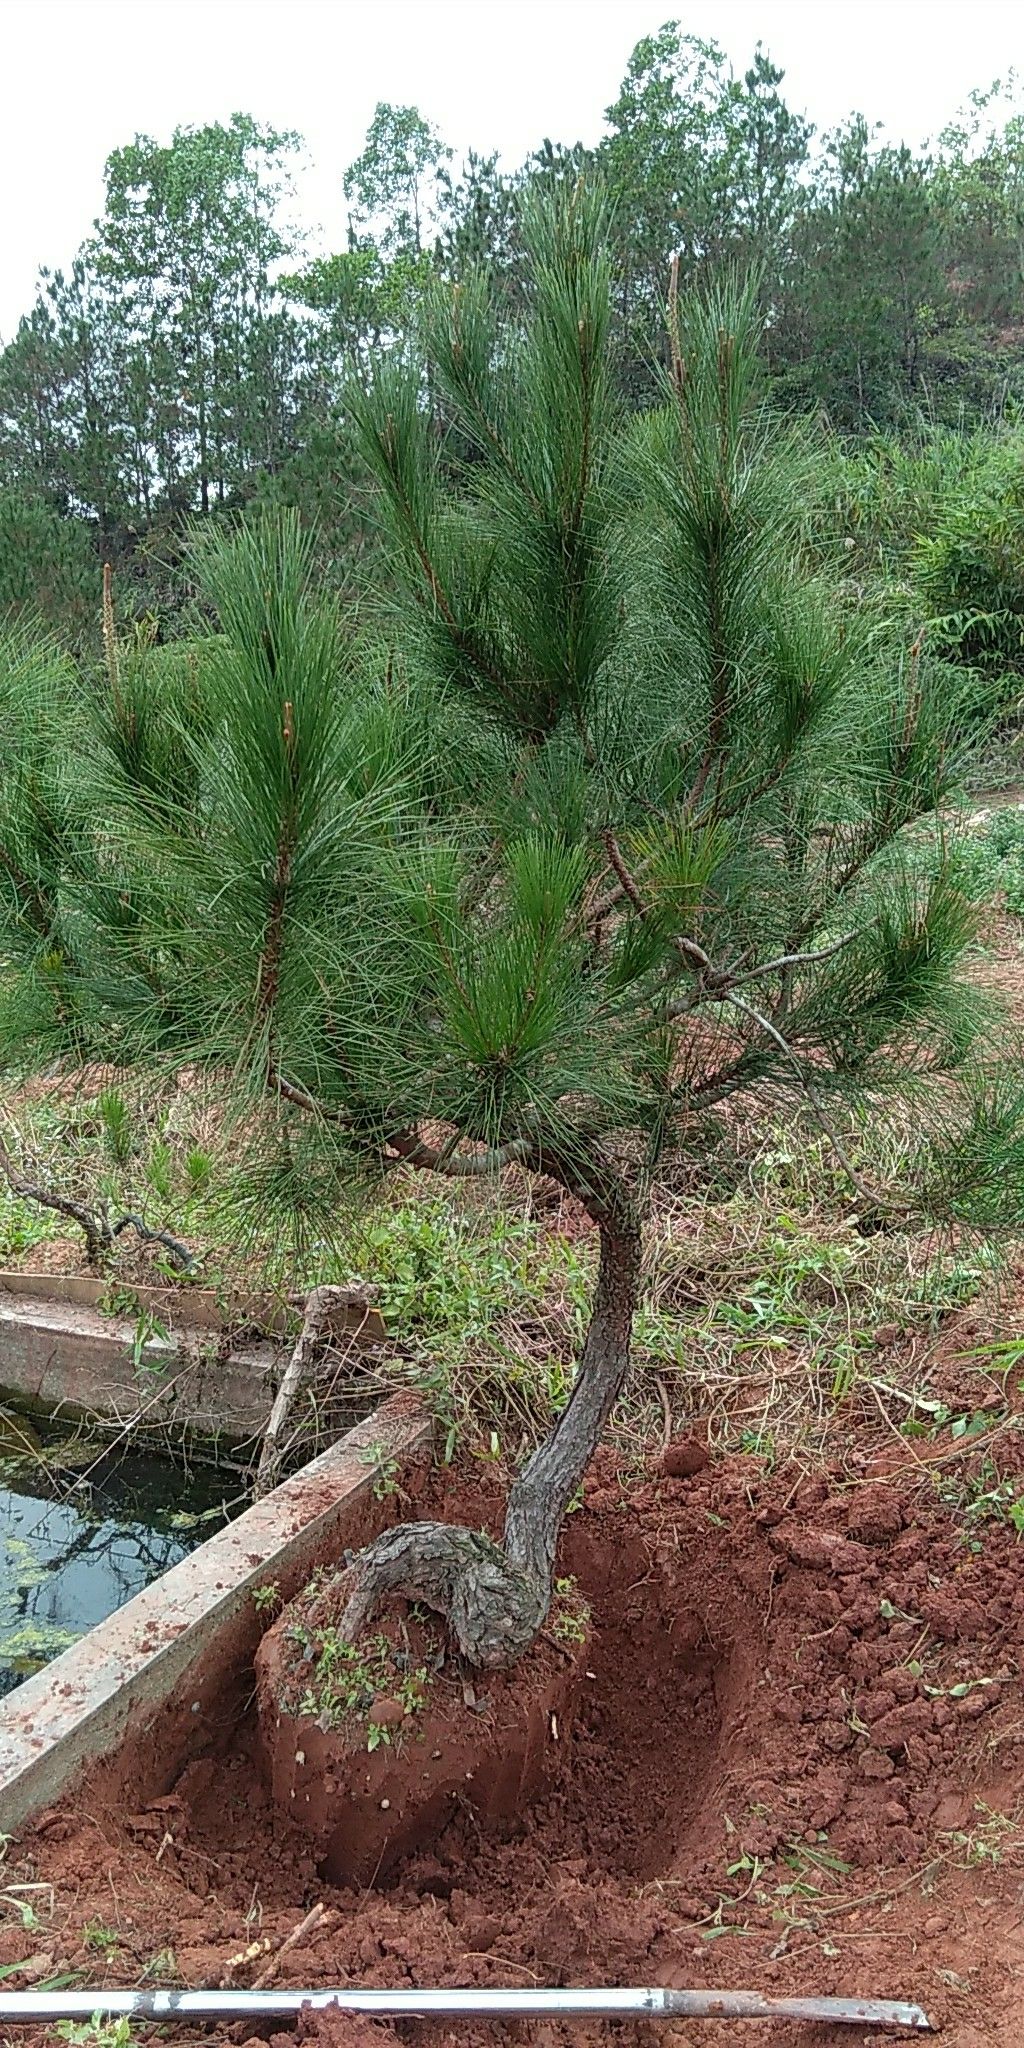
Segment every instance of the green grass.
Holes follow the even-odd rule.
[[[675,1424],[707,1427],[712,1444],[767,1461],[816,1446],[884,1405],[898,1428],[907,1421],[907,1388],[881,1393],[875,1330],[885,1323],[921,1335],[998,1283],[998,1261],[986,1244],[937,1244],[928,1234],[859,1233],[855,1199],[835,1155],[814,1124],[798,1117],[767,1128],[752,1158],[742,1164],[725,1137],[684,1186],[657,1190],[630,1386],[614,1418],[622,1442],[638,1449],[663,1429],[666,1401]],[[111,1157],[108,1095],[34,1102],[24,1114],[23,1149],[85,1200],[100,1186],[114,1210],[133,1206],[204,1253],[199,1277],[229,1294],[234,1283],[301,1288],[313,1279],[369,1285],[381,1307],[391,1342],[376,1364],[381,1388],[412,1384],[425,1392],[439,1421],[442,1455],[467,1447],[484,1459],[514,1459],[545,1430],[567,1400],[596,1268],[594,1233],[566,1235],[527,1203],[525,1184],[467,1188],[397,1176],[375,1205],[340,1219],[336,1240],[291,1269],[280,1246],[233,1261],[230,1171],[204,1102],[131,1104],[131,1141],[119,1165]],[[871,1183],[899,1187],[917,1143],[911,1126],[849,1118],[843,1135],[847,1154]],[[105,1302],[135,1320],[139,1363],[152,1327],[140,1320],[138,1247],[122,1240],[109,1274]],[[30,1236],[35,1244],[69,1226],[0,1192],[0,1262]],[[991,834],[996,859],[1023,839],[1005,827]],[[155,1153],[168,1198],[157,1198],[151,1168]],[[911,1412],[924,1428],[934,1427],[926,1409]],[[163,1278],[160,1262],[149,1262],[148,1277]]]

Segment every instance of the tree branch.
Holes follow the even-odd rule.
[[[398,1162],[453,1178],[471,1178],[499,1172],[507,1165],[524,1160],[530,1149],[530,1140],[517,1139],[501,1146],[462,1155],[453,1148],[461,1141],[458,1132],[441,1148],[431,1147],[415,1130],[399,1128],[387,1134],[383,1144],[398,1155]],[[271,1088],[284,1100],[310,1114],[344,1126],[354,1126],[356,1119],[353,1114],[319,1103],[305,1091],[275,1072],[269,1078]]]
[[[167,1231],[150,1227],[138,1213],[128,1212],[111,1229],[111,1237],[116,1238],[129,1228],[133,1228],[145,1241],[162,1244],[172,1256],[182,1273],[191,1271],[195,1263],[195,1254],[182,1242]]]
[[[822,949],[793,952],[777,956],[759,965],[740,970],[711,968],[711,973],[704,978],[704,989],[714,1000],[730,1000],[732,990],[751,981],[786,972],[801,965],[816,964],[832,957],[851,943],[860,933],[851,931]],[[670,1020],[687,1013],[694,1005],[689,997],[670,1005],[668,1012]]]
[[[821,949],[805,950],[779,955],[757,966],[729,975],[729,986],[733,988],[753,979],[759,979],[804,965],[817,964],[832,957],[842,950],[862,933],[850,931]]]
[[[78,1225],[85,1234],[88,1261],[92,1265],[99,1264],[103,1253],[111,1248],[113,1239],[109,1224],[102,1218],[74,1199],[46,1189],[29,1178],[19,1167],[4,1143],[0,1139],[0,1168],[12,1192],[20,1199],[31,1201],[57,1212]]]
[[[284,1100],[310,1114],[329,1121],[347,1124],[353,1120],[350,1114],[319,1103],[303,1089],[287,1081],[282,1075],[273,1070],[268,1077],[269,1088]]]
[[[721,999],[745,1014],[775,1041],[791,1065],[825,1138],[831,1147],[853,1188],[874,1207],[883,1208],[887,1206],[885,1198],[863,1181],[850,1162],[843,1145],[824,1112],[810,1077],[796,1052],[775,1023],[743,998],[728,991]]]
[[[680,934],[672,935],[669,941],[675,951],[697,972],[697,988],[687,996],[668,1006],[667,1017],[670,1022],[690,1012],[704,994],[714,1000],[728,1000],[733,989],[752,980],[761,979],[807,964],[816,964],[834,956],[859,936],[859,932],[850,932],[820,949],[785,953],[753,967],[718,966],[697,942]],[[621,893],[645,920],[649,915],[649,909],[634,876],[630,873],[614,836],[609,829],[600,835],[610,863],[619,880]]]
[[[484,1176],[498,1172],[513,1162],[527,1162],[531,1149],[530,1141],[518,1139],[501,1146],[461,1155],[452,1148],[459,1142],[457,1135],[448,1145],[439,1149],[429,1146],[415,1131],[399,1131],[389,1134],[386,1142],[404,1164],[450,1177],[461,1178]]]

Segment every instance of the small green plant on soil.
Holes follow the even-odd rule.
[[[103,1954],[113,1953],[120,1945],[120,1936],[117,1931],[99,1919],[94,1919],[87,1922],[82,1929],[82,1943],[87,1949]]]
[[[180,1982],[180,1972],[174,1950],[168,1946],[154,1953],[141,1972],[140,1981],[164,1984]]]
[[[287,1631],[299,1654],[293,1667],[292,1680],[281,1700],[287,1712],[315,1720],[323,1732],[361,1722],[369,1751],[396,1741],[403,1724],[422,1710],[428,1692],[429,1674],[427,1665],[413,1666],[407,1653],[397,1648],[383,1633],[361,1638],[356,1645],[332,1625],[309,1627],[297,1619]],[[388,1709],[388,1720],[379,1717],[382,1706]]]
[[[55,2032],[73,2048],[138,2048],[137,2038],[127,2016],[107,2020],[98,2012],[85,2022],[62,2021],[57,2023]]]
[[[191,1147],[185,1157],[185,1172],[190,1192],[194,1195],[202,1195],[209,1189],[213,1174],[213,1159],[208,1151],[200,1147]]]
[[[135,1138],[132,1115],[129,1106],[120,1090],[109,1088],[102,1091],[98,1099],[98,1106],[105,1142],[112,1162],[119,1167],[125,1166],[131,1158],[134,1148]]]
[[[251,1597],[257,1612],[266,1613],[274,1611],[280,1604],[281,1598],[279,1584],[275,1581],[270,1581],[254,1588]]]
[[[950,1475],[937,1479],[939,1498],[962,1520],[964,1539],[975,1552],[982,1548],[982,1539],[976,1532],[980,1526],[992,1521],[1001,1522],[1013,1528],[1019,1539],[1024,1533],[1024,1494],[1016,1481],[1000,1474],[991,1455],[985,1454],[977,1471]],[[989,1414],[970,1420],[991,1428],[993,1417]]]
[[[39,1210],[30,1201],[21,1199],[5,1187],[0,1190],[0,1262],[16,1260],[57,1234],[59,1220],[53,1213]]]
[[[131,1355],[133,1370],[137,1375],[141,1372],[159,1374],[165,1370],[166,1360],[159,1356],[154,1358],[149,1355],[149,1346],[155,1341],[166,1343],[171,1338],[168,1326],[150,1310],[140,1309],[137,1316],[131,1342]]]
[[[976,1799],[974,1811],[977,1817],[966,1828],[950,1832],[949,1841],[960,1853],[965,1864],[971,1867],[999,1865],[1012,1855],[1019,1858],[1022,1842],[1021,1822]]]
[[[565,1576],[556,1579],[549,1626],[550,1632],[557,1640],[566,1644],[582,1644],[586,1639],[590,1621],[590,1608],[582,1595],[575,1577]]]
[[[399,1461],[387,1455],[380,1444],[371,1444],[359,1452],[359,1461],[373,1473],[372,1488],[375,1499],[380,1502],[393,1497],[405,1497],[399,1482]]]
[[[105,1289],[97,1305],[100,1313],[111,1318],[124,1316],[139,1317],[142,1312],[139,1296],[135,1289],[113,1281]]]
[[[174,1190],[174,1164],[172,1150],[165,1140],[159,1138],[152,1146],[146,1166],[146,1178],[155,1193],[165,1202],[172,1201]]]

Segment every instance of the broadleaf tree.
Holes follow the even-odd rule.
[[[958,970],[971,921],[952,869],[906,850],[906,829],[944,797],[956,748],[959,709],[950,676],[877,622],[859,624],[830,575],[810,571],[800,547],[803,442],[760,407],[756,291],[726,282],[699,296],[670,293],[666,370],[655,407],[623,420],[610,350],[613,282],[601,196],[562,185],[526,213],[524,302],[512,325],[483,278],[433,288],[421,363],[388,359],[348,393],[388,558],[389,609],[356,639],[312,578],[312,543],[286,514],[199,538],[192,567],[220,631],[188,648],[187,681],[154,697],[110,661],[104,686],[46,685],[47,719],[25,731],[0,779],[4,983],[0,1043],[7,1072],[36,1068],[57,1055],[208,1069],[244,1103],[247,1196],[265,1222],[281,1209],[317,1221],[351,1189],[396,1168],[452,1177],[546,1176],[580,1204],[598,1240],[596,1289],[568,1404],[511,1484],[503,1542],[445,1523],[407,1523],[377,1538],[338,1585],[342,1627],[354,1634],[390,1592],[423,1600],[444,1615],[463,1654],[482,1667],[514,1663],[548,1614],[560,1525],[623,1386],[639,1299],[649,1190],[670,1154],[699,1165],[715,1106],[742,1097],[741,1133],[789,1097],[828,1124],[834,1098],[927,1084],[977,1057],[978,1008]],[[1017,1161],[1019,1106],[1003,1098],[987,1119],[961,1125],[959,1155],[991,1213],[1013,1181],[988,1171],[988,1138]]]

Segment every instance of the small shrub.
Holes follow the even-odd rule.
[[[212,1160],[210,1154],[200,1147],[192,1147],[187,1154],[185,1161],[185,1171],[191,1195],[201,1195],[208,1190],[212,1175]]]
[[[162,1139],[156,1141],[152,1147],[146,1167],[146,1178],[156,1194],[163,1200],[168,1201],[172,1198],[174,1182],[173,1165],[173,1157],[170,1146]]]
[[[98,1105],[105,1146],[114,1165],[124,1166],[130,1158],[134,1147],[131,1113],[122,1093],[114,1087],[102,1090],[98,1100]]]
[[[1024,664],[1024,458],[1018,454],[996,465],[975,490],[962,491],[941,504],[934,533],[919,538],[914,553],[914,578],[930,621],[932,640],[959,661],[1006,681],[999,697],[1012,700],[1020,693]]]

